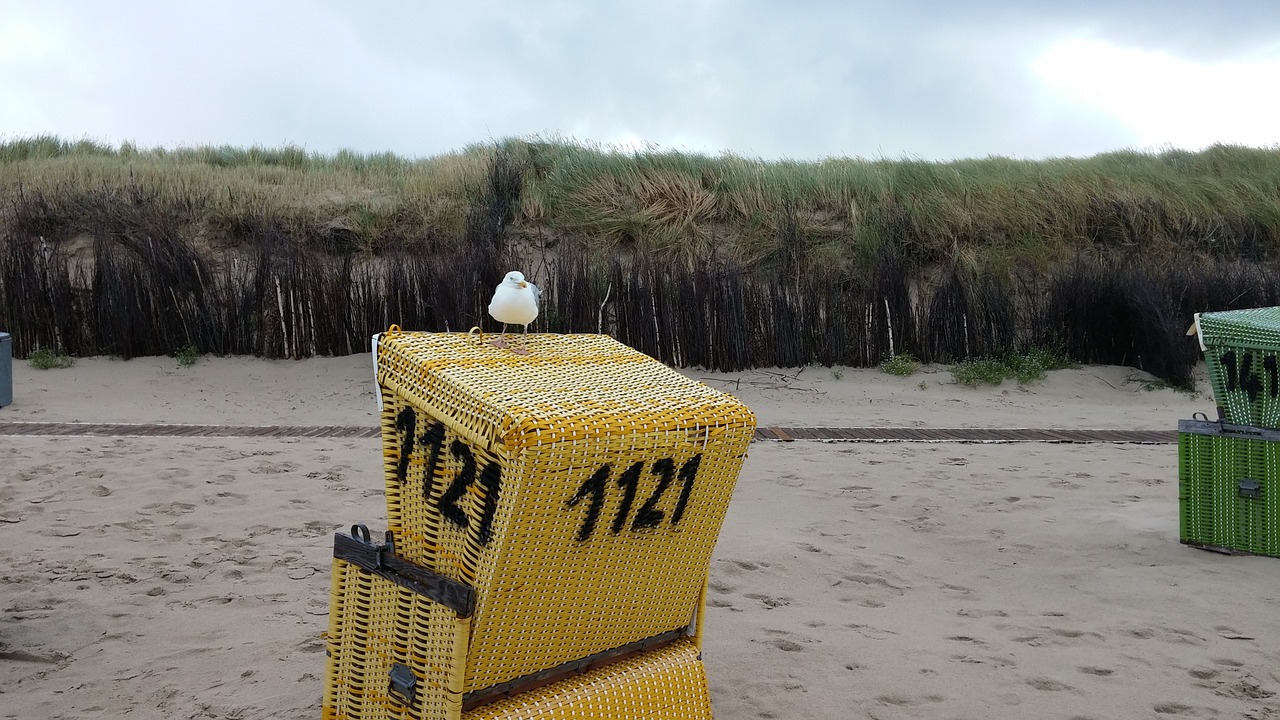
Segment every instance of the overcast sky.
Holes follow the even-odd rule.
[[[343,148],[423,158],[506,137],[555,137],[627,148],[645,145],[710,154],[729,152],[763,159],[1020,157],[1086,156],[1117,149],[1198,149],[1216,142],[1272,147],[1280,145],[1280,0],[846,0],[749,1],[709,0],[460,0],[452,2],[317,0],[90,1],[0,0],[0,140],[44,134],[145,147],[293,145],[328,154]]]

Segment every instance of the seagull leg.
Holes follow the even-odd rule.
[[[524,334],[522,338],[521,347],[512,349],[515,354],[525,355],[529,354],[529,350],[527,348],[527,338],[528,326],[527,323],[524,327]]]
[[[501,334],[499,338],[492,341],[491,344],[492,345],[499,348],[505,348],[510,347],[505,339],[506,329],[506,323],[503,323],[503,329]]]

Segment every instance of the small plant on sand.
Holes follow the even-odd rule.
[[[176,358],[180,366],[187,367],[196,363],[201,354],[197,346],[193,343],[190,343],[176,353]]]
[[[1008,366],[996,359],[980,359],[959,363],[952,366],[951,373],[956,382],[968,386],[976,386],[985,384],[998,385],[1011,376]]]
[[[914,374],[919,368],[919,363],[908,353],[900,353],[885,360],[880,366],[882,370],[887,373],[899,376],[908,376]]]
[[[927,382],[923,380],[920,382],[918,386],[920,390],[927,390],[928,386]]]
[[[1008,355],[1005,360],[1010,366],[1013,372],[1013,377],[1017,379],[1020,384],[1043,378],[1048,371],[1071,368],[1077,366],[1063,352],[1047,349],[1033,349],[1022,355]]]
[[[834,369],[831,371],[831,375],[834,380],[838,381],[842,380],[843,376],[843,371],[839,369]]]
[[[1197,391],[1193,385],[1178,385],[1162,379],[1142,379],[1134,376],[1130,376],[1127,381],[1140,383],[1141,387],[1144,391],[1151,392],[1163,390],[1170,390],[1181,393],[1193,398],[1197,397]]]
[[[969,386],[976,386],[985,384],[998,385],[1007,379],[1016,379],[1019,384],[1025,384],[1043,378],[1048,371],[1073,367],[1074,363],[1062,353],[1050,350],[1036,349],[1021,355],[1009,354],[996,358],[979,359],[956,364],[950,369],[955,382]]]
[[[39,349],[32,352],[29,356],[28,360],[31,367],[42,370],[70,368],[75,362],[75,358],[46,349]]]

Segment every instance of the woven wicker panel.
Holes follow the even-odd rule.
[[[1209,345],[1205,353],[1206,365],[1216,402],[1223,410],[1223,416],[1229,423],[1280,429],[1280,353],[1269,350],[1229,347]]]
[[[475,587],[477,600],[466,666],[466,690],[480,689],[686,626],[695,611],[724,515],[754,429],[754,415],[736,399],[691,380],[605,336],[532,335],[528,357],[497,349],[468,334],[402,334],[382,335],[378,365],[384,403],[382,419],[389,524],[403,558]]]
[[[1280,356],[1280,306],[1199,314],[1197,322],[1212,388],[1218,405],[1222,407],[1224,417],[1231,423],[1280,429]]]
[[[1180,535],[1183,542],[1212,547],[1280,557],[1280,442],[1229,436],[1216,432],[1179,432],[1179,473]],[[1256,490],[1244,491],[1241,482],[1258,484]]]
[[[448,609],[383,578],[337,558],[334,562],[327,642],[328,658],[323,713],[325,720],[444,720],[457,717],[460,710],[460,692],[448,693],[447,678],[458,676],[454,654],[465,636],[467,622]],[[418,681],[417,696],[411,706],[390,695],[390,672],[395,662],[409,667]]]
[[[644,653],[608,666],[471,711],[463,716],[468,720],[552,720],[709,720],[712,716],[705,672],[696,644],[690,639],[656,650]]]
[[[1202,313],[1197,316],[1197,323],[1202,343],[1207,346],[1214,346],[1263,349],[1275,351],[1280,350],[1280,307],[1265,307],[1231,311]]]

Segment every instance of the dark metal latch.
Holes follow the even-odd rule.
[[[390,695],[407,705],[412,705],[416,697],[417,683],[417,678],[413,673],[410,668],[403,664],[394,663],[390,671]]]

